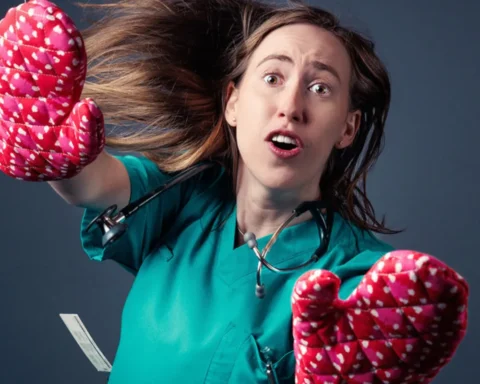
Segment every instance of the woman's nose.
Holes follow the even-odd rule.
[[[278,96],[278,114],[280,118],[285,118],[289,121],[298,123],[302,123],[306,122],[307,117],[306,112],[305,103],[302,91],[300,88],[301,87],[293,86],[289,89],[284,87],[282,94]]]

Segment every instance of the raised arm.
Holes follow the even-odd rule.
[[[130,195],[130,182],[127,171],[123,163],[106,151],[102,151],[99,155],[92,163],[88,165],[77,175],[69,179],[48,182],[51,187],[67,202],[79,207],[102,210],[115,203],[120,210],[128,204]]]

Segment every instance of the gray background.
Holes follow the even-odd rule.
[[[473,1],[388,1],[319,0],[310,2],[336,12],[345,23],[369,34],[376,42],[378,51],[390,71],[393,88],[391,112],[387,124],[387,138],[385,150],[370,178],[369,193],[378,213],[385,214],[391,226],[408,229],[403,234],[384,238],[398,248],[417,249],[437,256],[465,276],[471,287],[468,333],[450,364],[442,370],[434,383],[478,383],[476,346],[480,343],[479,312],[476,296],[480,285],[479,262],[477,248],[480,204],[477,200],[480,192],[477,176],[480,163],[476,154],[479,141],[477,91],[480,87],[478,42],[480,34],[477,18],[480,13],[480,3]],[[79,224],[82,211],[63,202],[46,184],[21,182],[0,174],[0,198],[4,205],[0,213],[0,230],[2,266],[0,270],[1,333],[0,354],[0,383],[105,383],[108,374],[97,372],[80,350],[59,317],[59,313],[78,313],[109,360],[113,360],[118,340],[122,306],[133,280],[127,272],[110,262],[101,264],[88,260],[81,250],[79,239]],[[57,4],[64,8],[81,28],[85,25],[82,14],[68,1],[58,0]],[[1,17],[12,6],[18,5],[21,1],[1,0],[0,11]]]

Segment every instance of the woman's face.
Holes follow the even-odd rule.
[[[316,26],[305,24],[296,24],[279,28],[267,36],[257,48],[250,59],[244,76],[237,88],[232,89],[227,101],[226,116],[228,123],[236,129],[236,136],[240,155],[245,171],[267,188],[282,190],[299,190],[310,198],[317,198],[321,174],[333,147],[343,148],[351,144],[359,125],[361,113],[349,111],[349,86],[351,74],[350,58],[342,43],[332,34]]]

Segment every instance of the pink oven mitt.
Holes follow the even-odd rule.
[[[296,384],[340,384],[429,383],[451,359],[465,334],[467,325],[467,301],[469,288],[465,280],[449,267],[434,257],[422,253],[401,250],[392,252],[382,257],[370,270],[358,286],[345,301],[338,298],[340,279],[331,272],[323,270],[312,270],[302,275],[296,282],[292,296],[294,351],[296,359]]]
[[[102,113],[91,99],[80,100],[86,75],[87,61],[86,53],[82,37],[70,18],[54,4],[45,0],[32,0],[10,9],[0,23],[0,170],[9,176],[23,180],[33,181],[65,179],[74,176],[95,159],[104,147],[104,126]]]

